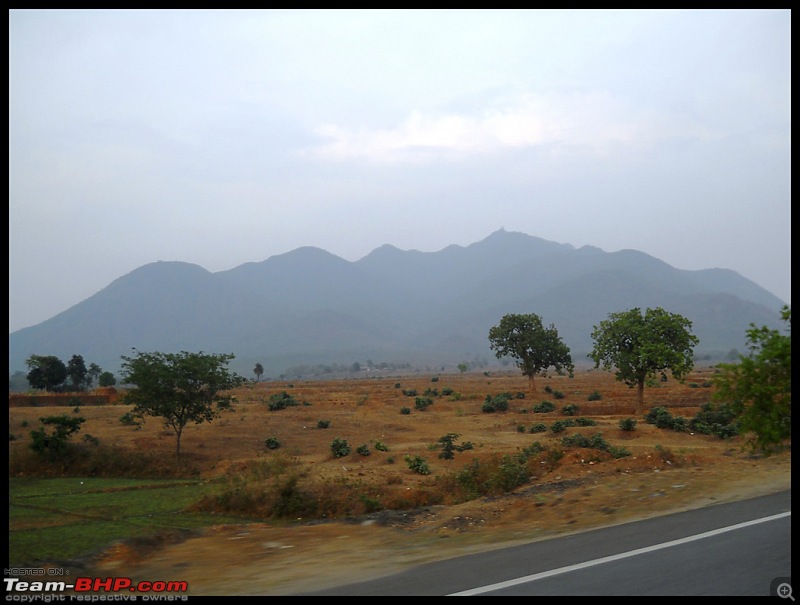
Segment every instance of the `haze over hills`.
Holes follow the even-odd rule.
[[[537,313],[546,325],[554,324],[577,364],[587,362],[593,327],[612,313],[635,308],[660,307],[688,318],[699,341],[696,355],[721,358],[733,349],[745,352],[746,332],[751,323],[783,330],[779,311],[785,302],[734,271],[715,268],[696,271],[680,270],[642,252],[631,250],[608,253],[589,245],[579,248],[520,233],[500,230],[469,246],[450,245],[437,252],[404,251],[385,244],[354,263],[315,247],[306,247],[216,273],[185,262],[153,262],[122,276],[91,297],[44,322],[9,334],[9,371],[26,370],[25,361],[30,355],[56,355],[66,363],[74,353],[116,374],[122,357],[133,350],[171,352],[184,350],[236,354],[229,367],[250,378],[255,362],[264,365],[265,375],[275,377],[298,365],[335,364],[346,366],[367,360],[438,368],[476,359],[495,360],[488,343],[488,331],[506,313]]]

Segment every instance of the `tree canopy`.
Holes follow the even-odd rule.
[[[508,356],[514,358],[523,375],[528,377],[531,392],[536,392],[535,379],[536,374],[546,377],[551,367],[559,374],[563,374],[565,370],[572,374],[574,368],[569,349],[560,337],[554,325],[544,326],[540,317],[535,314],[508,314],[501,318],[500,324],[491,328],[489,332],[490,346],[498,359]]]
[[[682,380],[693,367],[693,349],[699,341],[691,332],[691,322],[680,315],[667,312],[663,308],[647,309],[643,315],[639,307],[623,312],[609,314],[608,319],[595,326],[592,335],[595,345],[589,356],[593,359],[596,368],[601,366],[605,370],[615,369],[615,376],[617,380],[637,389],[637,404],[635,413],[641,415],[643,411],[645,384],[653,382],[658,375],[666,376],[665,371],[669,370],[675,379]]]
[[[721,372],[714,380],[716,386],[715,399],[729,403],[734,412],[739,416],[741,429],[751,435],[750,443],[753,449],[769,455],[780,449],[791,436],[791,308],[785,305],[781,312],[782,318],[786,323],[786,334],[752,324],[747,332],[749,352],[748,356],[740,356],[738,363],[722,364],[718,366]]]
[[[26,361],[29,371],[27,375],[27,379],[29,383],[33,388],[42,389],[49,391],[57,391],[67,378],[67,368],[63,362],[56,356],[31,355]]]
[[[176,455],[180,457],[182,431],[189,422],[197,424],[211,421],[218,416],[218,410],[230,407],[233,397],[228,391],[244,383],[244,379],[228,370],[227,365],[235,356],[231,354],[214,354],[183,352],[173,354],[156,352],[137,352],[135,357],[124,357],[121,371],[122,383],[136,386],[125,395],[125,401],[134,405],[133,413],[142,416],[151,416],[163,418],[165,425],[176,433]]]

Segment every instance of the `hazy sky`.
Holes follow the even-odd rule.
[[[9,331],[35,325],[88,298],[120,276],[154,260],[181,260],[216,272],[310,245],[355,261],[382,244],[425,251],[477,242],[500,227],[579,247],[588,243],[608,251],[639,249],[680,269],[729,268],[791,302],[791,11],[376,10],[161,11],[163,10],[10,10],[9,16]]]

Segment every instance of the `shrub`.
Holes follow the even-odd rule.
[[[343,439],[337,437],[332,441],[331,445],[331,449],[332,453],[335,458],[345,457],[351,453],[351,448],[347,441]]]
[[[416,389],[406,389],[402,390],[403,395],[407,396],[408,397],[416,397],[417,393]]]
[[[597,423],[593,418],[580,417],[575,419],[575,425],[580,426],[596,426]]]
[[[360,455],[365,456],[369,456],[370,454],[370,450],[368,444],[361,444],[356,450],[356,452]]]
[[[425,459],[420,456],[414,456],[406,455],[404,458],[410,470],[418,474],[427,475],[431,472],[429,467]]]
[[[653,408],[646,414],[645,419],[646,423],[655,425],[658,428],[671,428],[673,423],[673,418],[671,413],[663,406],[658,406]]]
[[[547,428],[546,424],[542,423],[538,423],[533,425],[532,425],[529,430],[530,433],[537,433],[546,432]]]
[[[272,436],[266,439],[264,443],[266,448],[272,450],[278,449],[281,445],[279,440],[276,437]]]
[[[637,423],[636,419],[630,418],[626,418],[619,421],[619,428],[625,431],[634,431]]]
[[[563,415],[568,416],[575,416],[579,411],[579,407],[575,404],[567,404],[562,407],[561,411]]]
[[[63,458],[66,454],[68,449],[68,443],[71,436],[80,430],[86,418],[64,415],[39,418],[42,426],[30,433],[31,439],[30,448],[41,455],[47,454],[51,459]],[[52,432],[48,433],[45,427],[52,427]]]
[[[374,445],[374,446],[376,450],[385,452],[389,451],[389,448],[384,443],[380,441],[376,441]]]
[[[137,426],[137,427],[141,425],[140,419],[131,412],[127,412],[121,416],[119,420],[123,425],[130,426]]]
[[[545,400],[540,403],[535,405],[532,409],[534,413],[546,413],[551,412],[555,410],[555,405],[549,401]]]
[[[559,400],[564,398],[565,394],[562,392],[558,390],[553,390],[552,394],[554,398]]]
[[[658,428],[674,430],[680,432],[688,430],[688,423],[685,418],[679,417],[673,417],[671,413],[663,406],[659,406],[651,409],[645,417],[645,421],[649,424],[653,424]]]
[[[274,394],[268,399],[268,410],[273,411],[280,410],[285,408],[300,405],[293,396],[284,391],[285,392]]]
[[[567,427],[567,425],[564,421],[558,420],[560,421],[556,421],[551,425],[551,429],[553,433],[559,433],[565,431]]]
[[[730,405],[726,403],[718,406],[708,403],[703,405],[694,418],[690,420],[689,425],[690,429],[696,432],[703,434],[716,435],[723,439],[732,437],[739,434],[739,426],[734,413]]]
[[[326,419],[324,420],[318,420],[317,424],[317,428],[321,429],[325,429],[329,428],[330,424],[330,420]]]
[[[400,409],[400,413],[403,415],[410,415],[411,413],[411,409],[407,407],[401,407]]]
[[[601,400],[602,396],[599,391],[595,390],[588,397],[588,401],[594,401]]]
[[[498,411],[507,411],[509,406],[510,393],[503,393],[495,396],[487,395],[481,410],[485,413],[492,413]]]
[[[425,410],[425,409],[430,406],[435,402],[429,397],[417,397],[415,401],[415,409],[421,410]]]

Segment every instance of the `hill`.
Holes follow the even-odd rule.
[[[716,268],[694,271],[680,270],[642,252],[630,250],[608,253],[590,245],[579,248],[520,233],[500,230],[469,246],[450,245],[437,252],[404,251],[385,244],[354,263],[316,247],[306,247],[216,273],[185,262],[154,262],[117,279],[95,295],[40,324],[9,334],[9,372],[26,369],[24,361],[32,354],[55,355],[66,361],[75,353],[113,373],[119,370],[120,358],[135,349],[163,351],[196,350],[236,354],[232,368],[249,377],[256,362],[262,364],[266,376],[277,376],[297,367],[324,364],[344,366],[369,361],[425,367],[453,367],[463,361],[477,366],[494,359],[488,345],[487,332],[505,313],[537,313],[546,325],[554,324],[579,364],[592,347],[591,329],[611,312],[658,306],[689,318],[699,339],[698,356],[723,357],[733,349],[745,351],[745,332],[751,323],[779,329],[782,300],[733,271]]]

